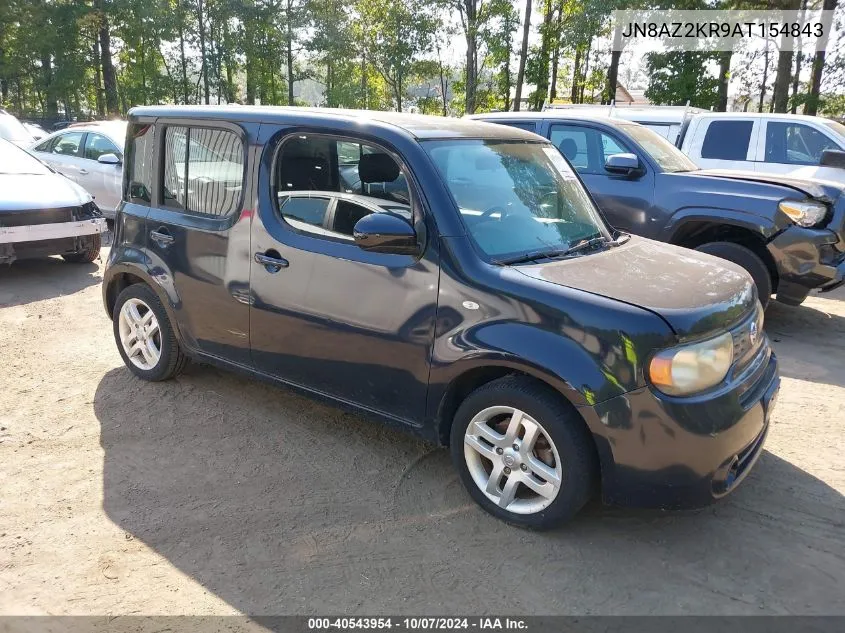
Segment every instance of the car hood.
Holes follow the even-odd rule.
[[[755,308],[757,299],[752,279],[743,269],[727,261],[699,252],[633,236],[626,244],[599,252],[541,264],[515,267],[523,274],[535,279],[603,296],[645,309],[659,316],[682,338],[701,336],[730,327]]]
[[[774,185],[792,189],[804,195],[819,199],[826,199],[834,202],[842,192],[843,187],[832,182],[826,182],[798,176],[791,174],[781,174],[711,169],[690,172],[696,175],[722,178]]]
[[[48,174],[0,174],[0,214],[4,211],[23,211],[27,210],[59,208],[84,205],[93,198],[80,186],[61,175],[50,173]]]

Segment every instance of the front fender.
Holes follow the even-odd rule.
[[[790,220],[782,213],[777,212],[773,219],[740,210],[716,209],[710,209],[702,207],[686,207],[676,211],[665,225],[658,238],[662,241],[674,243],[674,238],[685,225],[691,222],[705,222],[713,224],[721,224],[746,229],[768,241],[791,224]]]
[[[429,411],[436,415],[451,384],[463,375],[477,369],[502,368],[528,374],[546,383],[564,396],[576,407],[587,406],[623,394],[640,386],[642,374],[633,341],[626,344],[624,339],[615,345],[595,333],[578,330],[568,334],[550,330],[535,324],[512,321],[481,322],[471,327],[436,340],[431,369],[429,393]]]

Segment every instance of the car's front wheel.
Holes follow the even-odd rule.
[[[765,308],[770,301],[773,289],[772,277],[766,264],[755,252],[743,245],[731,242],[711,242],[698,246],[695,250],[719,257],[735,263],[745,269],[751,276],[756,286],[761,305]]]
[[[148,286],[139,283],[127,287],[118,295],[113,314],[113,330],[118,349],[127,367],[137,376],[148,381],[162,381],[173,377],[182,371],[187,361],[187,356],[181,348],[167,314],[157,295]]]
[[[74,253],[67,253],[62,256],[65,261],[72,263],[90,263],[96,260],[100,255],[102,243],[100,234],[95,234],[83,241],[83,245],[81,250]]]
[[[462,480],[475,501],[491,514],[513,524],[536,529],[545,529],[557,526],[572,518],[590,498],[596,483],[597,461],[593,444],[586,426],[572,407],[548,387],[528,377],[512,376],[493,381],[471,393],[458,409],[451,431],[451,455]]]

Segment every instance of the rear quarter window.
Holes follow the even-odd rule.
[[[716,121],[711,122],[706,131],[701,150],[701,158],[741,161],[747,160],[748,150],[753,128],[753,121]]]
[[[124,200],[137,204],[149,206],[153,187],[152,180],[153,171],[151,166],[154,134],[154,125],[145,123],[129,125],[126,143]]]

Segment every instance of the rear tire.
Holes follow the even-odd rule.
[[[473,499],[487,512],[514,525],[535,529],[548,529],[561,525],[573,517],[591,497],[597,485],[598,462],[593,443],[586,425],[572,406],[549,387],[527,376],[507,376],[484,385],[470,394],[458,408],[451,430],[451,457],[460,477]]]
[[[183,371],[188,361],[188,357],[180,346],[166,311],[155,292],[143,283],[138,283],[129,286],[120,293],[116,301],[112,317],[114,337],[120,354],[125,364],[133,374],[147,381],[163,381],[174,377]]]
[[[750,274],[756,286],[760,302],[764,308],[770,303],[773,287],[772,279],[768,268],[763,260],[749,248],[733,242],[711,242],[699,246],[695,250],[719,257],[739,265]]]
[[[62,256],[64,260],[70,263],[90,263],[96,260],[100,256],[101,244],[101,235],[98,233],[93,235],[82,250],[75,253],[67,254]]]

